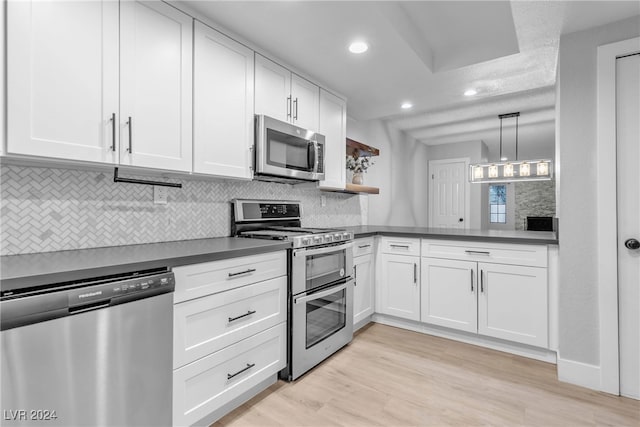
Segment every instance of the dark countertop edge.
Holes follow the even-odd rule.
[[[159,268],[169,268],[246,256],[285,250],[291,247],[290,243],[274,243],[273,245],[242,248],[191,255],[172,257],[121,264],[115,264],[84,269],[78,269],[38,275],[22,276],[0,280],[2,284],[2,289],[16,289],[43,285],[77,281],[93,278]]]
[[[374,231],[354,232],[354,238],[362,238],[374,236],[388,236],[414,238],[427,238],[441,240],[476,241],[503,243],[526,244],[551,245],[559,245],[558,239],[530,238],[525,237],[497,236],[460,235],[450,234],[441,234],[414,232],[379,230]]]

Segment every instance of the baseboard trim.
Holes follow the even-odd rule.
[[[560,381],[600,391],[600,387],[601,371],[600,366],[583,363],[558,357],[557,364],[557,372],[559,381]]]
[[[375,314],[371,317],[374,322],[410,330],[417,332],[449,339],[496,350],[545,362],[555,364],[557,360],[557,356],[555,351],[507,341],[450,329],[433,325],[428,325],[423,323],[381,314]]]

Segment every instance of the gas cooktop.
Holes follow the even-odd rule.
[[[353,233],[344,230],[301,227],[300,217],[302,209],[299,201],[278,201],[237,199],[233,201],[234,207],[233,211],[234,215],[232,226],[233,234],[242,237],[290,241],[295,248],[324,245],[353,240]]]

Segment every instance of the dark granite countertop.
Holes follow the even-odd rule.
[[[65,282],[163,267],[173,267],[287,249],[291,247],[289,242],[230,237],[218,238],[203,239],[110,247],[7,256],[0,257],[0,287],[1,291]]]
[[[505,230],[475,230],[411,227],[389,226],[357,226],[355,227],[345,227],[348,231],[352,231],[357,238],[379,235],[403,237],[427,238],[449,240],[482,241],[500,243],[533,244],[558,244],[558,240],[557,233],[553,232],[527,231]]]

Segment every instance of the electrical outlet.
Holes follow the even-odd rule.
[[[326,207],[326,197],[325,195],[321,195],[320,197],[321,201],[321,207]]]
[[[154,191],[154,204],[167,204],[168,202],[168,187],[160,186],[155,186],[153,187]]]

